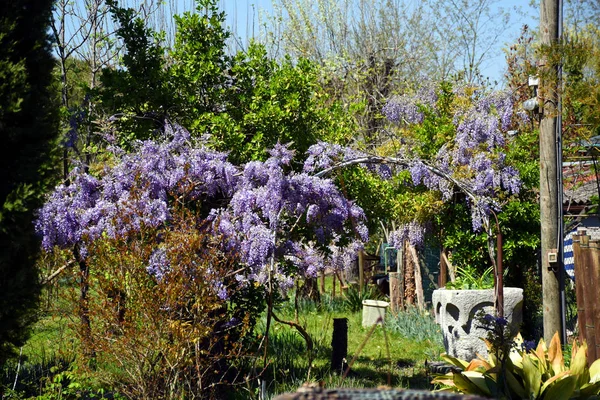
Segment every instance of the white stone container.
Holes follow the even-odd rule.
[[[494,289],[476,290],[458,290],[441,288],[433,292],[432,299],[436,321],[441,327],[446,354],[468,361],[476,358],[477,354],[487,358],[487,348],[483,340],[487,335],[488,331],[478,326],[476,319],[477,314],[481,311],[487,314],[494,315]],[[523,319],[523,288],[504,287],[504,317],[507,319],[511,334],[516,337]]]
[[[385,321],[386,308],[389,306],[389,302],[374,300],[363,300],[362,305],[363,303],[362,326],[365,327],[370,327],[378,323],[381,324]],[[381,320],[378,322],[378,320],[381,316]]]

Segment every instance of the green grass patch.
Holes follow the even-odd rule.
[[[357,302],[362,302],[364,294],[351,292],[352,298],[322,294],[320,303],[304,299],[298,299],[298,321],[307,331],[314,342],[312,367],[309,372],[309,357],[304,339],[295,329],[273,320],[270,331],[267,361],[265,368],[262,350],[256,353],[256,360],[242,360],[239,365],[245,376],[253,376],[251,366],[255,366],[254,372],[262,372],[260,379],[265,381],[269,396],[295,391],[306,382],[322,382],[328,388],[338,387],[359,388],[387,385],[389,375],[392,387],[400,387],[418,389],[430,389],[430,378],[425,371],[425,360],[437,360],[443,349],[439,327],[434,323],[432,315],[411,309],[394,316],[388,312],[385,327],[377,326],[368,340],[369,328],[362,328],[362,310],[357,311]],[[75,311],[67,307],[68,302],[57,301],[37,323],[30,339],[23,348],[20,360],[12,360],[2,371],[2,383],[5,395],[10,394],[11,398],[29,398],[39,396],[49,399],[58,398],[113,398],[116,394],[109,388],[102,388],[102,370],[111,366],[97,365],[98,370],[91,374],[78,369],[75,362],[78,349],[76,336],[69,327],[78,322]],[[348,318],[348,363],[357,356],[348,376],[344,379],[340,372],[331,370],[331,346],[334,318]],[[246,386],[235,389],[234,398],[257,398],[259,383],[257,379],[251,379]],[[291,299],[277,306],[276,312],[279,317],[286,320],[295,320],[295,302]],[[267,315],[263,315],[255,330],[258,344],[264,333]],[[19,370],[15,391],[11,390]],[[389,348],[389,355],[386,346],[386,335]]]
[[[406,387],[422,389],[430,389],[429,379],[425,369],[425,360],[437,360],[443,349],[440,332],[431,315],[411,309],[396,316],[388,314],[385,327],[377,327],[367,340],[370,328],[362,328],[362,311],[350,311],[349,306],[340,298],[332,299],[325,294],[320,304],[305,300],[299,303],[298,321],[311,336],[314,342],[313,364],[309,374],[309,358],[304,340],[294,328],[273,321],[270,336],[267,367],[262,378],[269,383],[267,387],[270,394],[274,395],[288,391],[294,391],[305,382],[323,382],[326,387],[375,387],[388,384],[388,374],[393,387]],[[331,355],[331,344],[334,318],[348,318],[348,363],[357,356],[349,374],[344,380],[338,371],[331,371],[330,363]],[[294,320],[293,305],[285,304],[277,312],[281,319]],[[257,327],[257,333],[264,333],[266,316]],[[389,348],[389,355],[386,347],[386,335]],[[358,352],[362,344],[362,351]]]

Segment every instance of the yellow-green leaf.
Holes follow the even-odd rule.
[[[523,358],[523,372],[524,382],[526,393],[528,393],[529,397],[537,398],[540,392],[541,382],[541,374],[540,370],[536,367],[532,361],[531,357],[528,355]]]
[[[490,378],[485,376],[481,373],[476,371],[466,371],[462,374],[478,387],[481,392],[487,396],[491,396],[491,389],[488,385],[488,383],[495,384]]]
[[[486,361],[481,359],[474,359],[469,362],[469,363],[466,369],[466,371],[475,371],[484,372],[490,369],[491,369],[491,365]]]
[[[548,360],[551,364],[554,375],[557,375],[565,370],[564,361],[559,336],[557,331],[552,338],[548,351]]]
[[[507,370],[506,372],[505,370],[505,378],[508,385],[511,390],[521,399],[527,398],[527,393],[524,386],[523,385],[515,376],[512,372]]]
[[[589,369],[590,379],[590,383],[595,383],[599,381],[600,381],[600,359],[598,359],[593,362]]]
[[[547,390],[543,394],[543,398],[546,400],[568,400],[572,395],[575,389],[577,381],[576,377],[572,376],[568,376],[563,379],[558,380],[554,384],[549,386]]]
[[[581,387],[580,392],[580,397],[583,398],[588,398],[588,400],[589,400],[590,396],[598,395],[600,392],[600,380],[599,382],[591,383],[586,384]]]
[[[468,362],[459,359],[451,356],[445,353],[441,354],[442,359],[451,364],[462,369],[466,369],[468,365]]]
[[[587,359],[586,355],[587,349],[587,344],[584,342],[577,350],[570,368],[571,375],[578,378],[578,386],[583,386],[584,384],[589,382],[589,374],[586,368],[587,366]]]
[[[470,378],[466,376],[461,373],[454,373],[453,380],[456,387],[461,393],[481,395],[485,395],[485,392],[480,389],[477,384],[474,383]],[[483,378],[481,374],[479,375]]]
[[[543,393],[546,389],[556,381],[557,381],[565,377],[565,376],[569,376],[570,372],[571,371],[564,371],[552,377],[544,382],[541,388],[541,392]]]

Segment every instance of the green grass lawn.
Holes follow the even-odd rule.
[[[299,305],[299,320],[314,340],[314,360],[309,376],[307,347],[300,334],[292,327],[274,322],[270,332],[269,363],[264,379],[270,382],[268,389],[270,393],[276,394],[287,391],[294,391],[305,382],[323,382],[326,387],[375,387],[388,384],[388,374],[392,387],[404,387],[429,389],[430,385],[425,366],[425,360],[438,360],[443,349],[440,332],[431,315],[412,310],[393,316],[388,313],[384,327],[378,326],[368,338],[370,328],[362,328],[362,311],[347,311],[344,302],[339,298],[334,299],[324,296],[321,305],[305,301]],[[348,362],[357,357],[348,375],[344,380],[339,373],[331,371],[330,365],[333,318],[348,318]],[[280,318],[294,320],[293,307],[286,303],[278,312]],[[257,332],[264,332],[265,323],[264,318],[257,328]],[[386,346],[386,335],[389,346],[389,355]],[[362,344],[362,351],[358,352]]]
[[[443,349],[440,332],[431,315],[411,309],[394,317],[388,312],[385,327],[377,326],[367,341],[370,328],[363,328],[359,300],[350,301],[340,295],[338,287],[338,296],[323,295],[320,303],[307,300],[299,301],[298,322],[307,330],[314,342],[313,361],[310,371],[305,341],[295,329],[273,320],[270,331],[266,369],[262,350],[258,351],[254,363],[257,371],[263,371],[260,378],[266,382],[268,395],[272,396],[284,392],[293,392],[305,382],[322,382],[327,387],[375,387],[388,384],[388,374],[392,387],[429,389],[431,379],[426,373],[425,360],[438,360]],[[69,319],[75,318],[75,312],[66,301],[58,300],[50,307],[35,326],[30,339],[22,349],[20,360],[14,360],[2,370],[2,384],[6,393],[10,393],[13,398],[27,398],[33,396],[62,399],[76,398],[81,391],[95,394],[95,398],[101,398],[102,383],[97,377],[84,374],[80,376],[78,370],[71,365],[77,354],[77,338],[69,328]],[[348,318],[348,362],[357,357],[346,379],[337,371],[331,371],[330,365],[333,318]],[[276,313],[282,320],[295,320],[294,304],[291,300],[277,306]],[[239,388],[237,398],[256,398],[258,379],[252,379],[247,388]],[[255,328],[258,344],[264,333],[266,322],[266,312]],[[14,392],[11,391],[18,371],[18,377]],[[105,393],[112,393],[110,387],[104,387]],[[390,353],[386,345],[386,335]],[[103,371],[97,371],[99,377]]]

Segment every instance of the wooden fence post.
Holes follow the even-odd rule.
[[[592,279],[592,269],[593,257],[592,250],[590,246],[590,237],[586,235],[581,238],[580,245],[580,256],[582,276],[581,274],[582,281],[584,309],[585,315],[585,324],[583,328],[585,340],[588,345],[588,360],[595,360],[596,353],[595,344],[596,340],[595,335],[594,307],[594,302],[597,294]]]
[[[331,366],[331,370],[342,374],[345,367],[345,358],[347,357],[348,343],[348,318],[334,318],[333,321],[332,345]]]
[[[573,249],[574,265],[575,283],[577,306],[579,333],[579,341],[581,344],[585,340],[586,332],[586,323],[585,290],[584,286],[585,280],[585,276],[583,272],[583,259],[581,255],[582,250],[581,245],[583,241],[588,241],[584,239],[585,235],[585,230],[573,236]]]
[[[447,265],[445,257],[445,249],[442,247],[440,250],[440,271],[438,277],[438,287],[441,288],[445,287],[445,286],[447,282]]]
[[[325,292],[325,272],[323,271],[322,270],[319,274],[319,290],[320,294],[324,294]]]
[[[592,296],[588,298],[588,306],[592,304],[592,309],[594,332],[594,343],[588,343],[588,365],[590,366],[596,359],[600,358],[600,304],[598,300],[598,288],[600,284],[600,241],[595,240],[590,242],[590,248],[592,256],[592,261],[589,272],[590,276],[591,290],[587,292]]]
[[[425,306],[423,288],[420,261],[417,253],[415,247],[409,244],[409,248],[411,255],[413,259],[414,267],[414,272],[415,288],[418,308],[422,311],[425,309]]]

